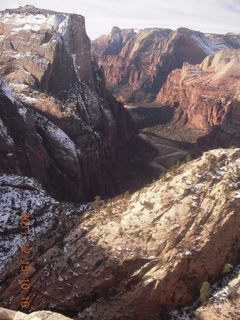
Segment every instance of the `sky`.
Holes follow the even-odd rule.
[[[240,33],[240,0],[67,0],[63,1],[59,0],[1,0],[0,7],[0,11],[9,8],[15,8],[28,4],[44,9],[49,9],[63,12],[76,13],[83,15],[86,20],[86,27],[89,37],[93,40],[103,34],[109,33],[114,25],[122,28],[129,28],[140,29],[152,27],[169,28],[174,30],[180,27],[184,27],[199,31],[213,33],[225,33],[229,32]]]

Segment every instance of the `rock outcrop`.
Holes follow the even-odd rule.
[[[167,173],[164,177],[131,196],[127,195],[101,205],[100,201],[94,201],[94,210],[88,209],[84,213],[77,207],[71,207],[67,204],[52,205],[51,214],[59,218],[60,224],[46,226],[45,235],[37,236],[31,243],[31,253],[27,256],[30,262],[28,271],[24,273],[24,278],[30,280],[31,286],[28,294],[32,311],[47,309],[57,311],[78,319],[110,320],[115,319],[134,319],[143,320],[167,317],[168,311],[174,308],[191,302],[197,297],[203,282],[213,283],[224,275],[223,271],[225,264],[238,265],[240,257],[239,233],[240,229],[240,218],[239,214],[240,204],[239,174],[240,170],[240,149],[218,149],[204,154],[201,158],[185,164],[175,171]],[[24,295],[19,285],[22,275],[19,269],[22,257],[15,254],[13,260],[9,262],[1,273],[0,300],[1,306],[18,310],[20,298]],[[8,201],[12,217],[18,213],[15,203]],[[35,202],[30,204],[33,227],[35,224]],[[41,214],[46,210],[43,203]],[[20,185],[17,192],[22,192]],[[1,194],[6,195],[3,188]]]
[[[207,55],[213,55],[218,51],[223,49],[240,48],[240,36],[228,34],[227,35],[205,34],[184,28],[180,28],[176,30],[154,28],[141,30],[136,33],[133,29],[121,29],[114,27],[110,35],[104,35],[92,42],[92,54],[96,56],[98,63],[104,67],[105,74],[109,87],[113,92],[116,97],[122,101],[131,103],[142,102],[149,102],[155,100],[156,96],[164,83],[169,73],[176,68],[181,68],[184,62],[195,64],[200,63]]]
[[[48,311],[42,311],[34,312],[30,314],[26,314],[22,312],[15,312],[15,311],[0,307],[0,319],[3,320],[71,320],[70,318],[63,316],[63,315]]]
[[[205,290],[201,289],[201,299],[197,299],[192,305],[185,306],[185,307],[173,310],[170,313],[170,320],[182,320],[180,319],[189,320],[193,319],[196,320],[216,320],[239,319],[240,313],[240,269],[240,265],[234,268],[231,264],[226,264],[223,269],[223,271],[225,274],[224,278],[216,283],[211,287],[209,283],[205,283]]]
[[[46,187],[50,193],[62,199],[70,199],[75,200],[80,199],[83,195],[81,181],[82,170],[80,165],[76,146],[66,133],[46,118],[46,117],[31,109],[26,107],[14,98],[8,87],[4,81],[0,80],[0,155],[0,173],[12,173],[25,176],[34,177]]]
[[[8,141],[2,141],[1,148],[0,168],[2,173],[14,173],[37,178],[51,194],[63,200],[71,200],[78,201],[98,195],[104,197],[115,194],[123,189],[126,167],[122,150],[129,149],[129,143],[137,142],[137,135],[133,122],[121,103],[117,102],[105,88],[105,81],[101,69],[91,60],[90,43],[85,31],[84,19],[81,15],[60,13],[40,9],[30,6],[0,12],[0,74],[10,87],[17,98],[28,110],[21,107],[19,103],[10,99],[5,94],[7,89],[1,92],[1,121],[4,132],[8,132]],[[2,81],[0,87],[6,87]],[[10,165],[5,164],[10,160]]]
[[[172,122],[173,125],[191,128],[197,128],[210,135],[199,140],[198,147],[208,146],[209,147],[218,147],[239,146],[240,128],[239,116],[240,114],[240,98],[239,94],[240,86],[240,50],[222,50],[213,56],[209,56],[199,65],[191,65],[185,62],[182,69],[174,70],[169,76],[165,84],[157,97],[157,101],[163,105],[168,105],[174,109],[174,116]]]

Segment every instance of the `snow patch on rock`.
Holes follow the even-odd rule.
[[[22,13],[20,14],[12,13],[8,13],[1,16],[1,19],[3,23],[14,26],[13,27],[10,34],[15,34],[19,32],[26,31],[39,32],[39,31],[48,29],[57,31],[61,34],[64,35],[66,32],[69,20],[69,14],[27,14]]]
[[[54,140],[58,142],[60,145],[66,149],[67,153],[69,153],[72,157],[77,158],[77,151],[74,143],[73,142],[66,133],[46,118],[41,115],[36,113],[35,117],[39,126]]]
[[[198,44],[203,50],[207,55],[213,55],[220,50],[226,49],[230,49],[227,45],[221,42],[215,42],[209,39],[204,35],[198,35],[194,34],[190,36],[192,37],[192,39],[198,43]]]
[[[10,145],[13,145],[14,143],[13,139],[12,138],[8,132],[7,128],[4,124],[2,120],[0,118],[0,136],[6,137],[5,138],[6,142]]]
[[[0,79],[0,88],[8,99],[14,104],[14,103],[18,103],[17,102],[14,96],[11,91],[11,90],[4,80]]]
[[[57,203],[53,198],[49,197],[41,187],[41,185],[35,180],[30,178],[4,174],[0,176],[0,233],[2,234],[0,240],[0,270],[1,272],[4,268],[18,251],[22,240],[22,236],[20,233],[20,215],[22,212],[26,212],[30,213],[31,228],[28,240],[31,241],[37,236],[39,237],[45,231],[47,226],[52,220],[53,213],[51,212],[51,208],[49,208],[44,216],[38,215],[37,220],[37,224],[32,224],[37,212],[42,208]]]

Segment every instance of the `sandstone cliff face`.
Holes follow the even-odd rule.
[[[202,158],[190,162],[182,166],[175,173],[169,173],[163,178],[129,197],[114,199],[97,208],[99,203],[94,204],[95,210],[82,213],[81,208],[60,204],[52,205],[50,212],[56,220],[59,215],[60,224],[47,226],[45,236],[36,236],[31,245],[30,268],[24,275],[31,280],[30,298],[32,310],[47,309],[69,313],[76,319],[132,319],[145,320],[157,318],[163,319],[171,309],[190,302],[197,297],[202,283],[207,281],[211,284],[223,276],[223,269],[226,264],[236,265],[239,261],[240,203],[239,175],[240,169],[240,149],[218,149],[204,154]],[[19,300],[22,294],[17,281],[22,278],[19,269],[21,257],[15,255],[2,272],[0,293],[1,305],[15,309],[19,307]],[[17,213],[16,205],[9,200],[12,217]],[[34,227],[36,210],[33,202],[31,214]],[[50,210],[43,203],[41,214]],[[20,184],[16,192],[22,193]]]
[[[183,62],[188,62],[192,64],[200,63],[207,55],[213,55],[221,49],[240,48],[240,35],[221,35],[205,34],[184,28],[180,28],[175,31],[167,29],[145,29],[141,30],[137,33],[130,29],[121,29],[114,27],[110,35],[102,36],[94,41],[92,45],[92,53],[96,56],[98,61],[104,68],[106,79],[115,96],[119,99],[125,102],[147,102],[155,100],[157,94],[164,83],[169,73],[173,70],[182,67]]]
[[[240,103],[239,97],[240,83],[239,79],[240,73],[240,50],[223,50],[213,56],[209,56],[199,65],[192,65],[185,63],[181,69],[174,70],[169,76],[166,82],[157,97],[157,101],[161,104],[171,106],[175,110],[174,118],[172,123],[178,126],[182,126],[200,129],[207,133],[211,132],[209,136],[199,141],[201,145],[209,145],[210,141],[213,146],[224,146],[239,145],[239,141],[240,129],[239,125]]]
[[[29,140],[27,126],[36,126],[35,131],[29,136],[34,136],[36,143],[36,149],[42,145],[37,154],[25,153],[24,157],[31,160],[29,164],[16,156],[10,167],[4,165],[5,154],[1,161],[2,172],[22,174],[35,177],[51,192],[55,190],[54,195],[59,198],[78,201],[83,200],[86,195],[90,198],[98,194],[104,197],[119,192],[123,183],[124,166],[119,159],[121,155],[120,149],[128,148],[128,142],[136,138],[136,131],[130,117],[121,104],[114,99],[105,88],[105,81],[102,72],[91,59],[90,52],[90,43],[85,31],[84,17],[78,15],[58,13],[50,11],[37,9],[31,6],[27,6],[11,10],[6,10],[0,13],[0,49],[2,53],[0,59],[0,74],[8,84],[18,99],[24,105],[37,112],[31,111],[32,115],[20,129],[16,119],[11,122],[7,110],[13,109],[18,118],[23,122],[23,118],[17,111],[18,106],[9,106],[12,102],[7,100],[2,93],[2,109],[6,108],[5,117],[9,118],[8,125],[15,129],[8,128],[17,148],[23,151],[21,143],[16,141],[16,131],[21,132],[26,130],[26,139]],[[35,149],[34,141],[30,141],[29,148]],[[59,149],[59,145],[65,141],[64,146]],[[68,154],[69,148],[73,151]]]
[[[85,21],[83,16],[71,14],[64,14],[45,10],[41,10],[31,6],[26,6],[21,8],[10,10],[1,11],[0,33],[1,35],[1,43],[0,45],[2,53],[0,62],[1,66],[1,73],[8,82],[13,82],[16,77],[16,83],[28,84],[32,87],[36,87],[53,94],[58,97],[64,97],[72,86],[76,77],[84,82],[94,83],[94,78],[92,65],[90,57],[90,44],[85,31]]]
[[[0,173],[14,173],[20,175],[34,177],[44,184],[48,189],[50,193],[63,199],[80,199],[82,195],[81,177],[82,173],[78,157],[76,146],[66,133],[43,116],[39,114],[35,111],[25,107],[18,101],[13,96],[5,82],[0,79],[0,156]]]

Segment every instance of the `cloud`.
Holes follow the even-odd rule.
[[[92,39],[109,32],[114,24],[122,28],[127,27],[135,28],[156,27],[162,27],[175,29],[179,27],[186,27],[205,32],[223,33],[230,32],[240,33],[240,0],[167,0],[120,0],[72,0],[61,2],[57,0],[31,0],[27,2],[38,7],[61,11],[78,13],[84,15],[86,19],[87,32]],[[11,8],[26,4],[26,0],[1,0],[0,9]]]

